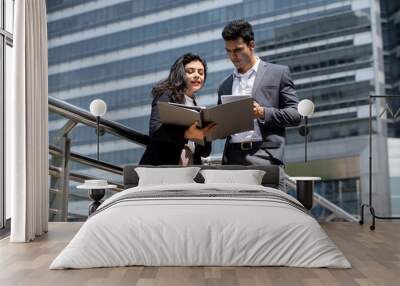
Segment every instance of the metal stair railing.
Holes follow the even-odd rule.
[[[49,145],[49,154],[53,156],[49,168],[49,174],[51,177],[50,193],[55,197],[53,205],[50,205],[50,213],[53,217],[53,220],[67,221],[69,215],[68,210],[69,182],[72,181],[81,183],[88,179],[96,179],[95,177],[82,174],[75,172],[70,172],[69,167],[70,161],[78,162],[84,165],[121,176],[123,175],[123,169],[119,166],[114,165],[103,161],[94,159],[77,153],[71,152],[71,141],[68,134],[80,123],[91,127],[96,128],[96,118],[89,112],[59,99],[53,97],[49,97],[49,111],[60,115],[69,119],[59,131],[56,137],[55,145]],[[99,126],[102,131],[121,137],[125,140],[146,146],[149,141],[149,137],[116,122],[102,118],[100,118]],[[332,212],[333,215],[351,222],[358,222],[358,218],[352,215],[320,195],[314,192],[313,198],[316,203]],[[217,155],[204,160],[203,163],[208,164],[214,164],[220,161],[220,156]],[[296,191],[296,182],[286,175],[286,183],[288,187]],[[124,186],[119,183],[110,181],[110,183],[116,185],[115,191],[122,191]]]
[[[122,176],[124,170],[120,167],[100,160],[93,159],[78,153],[71,152],[71,140],[69,136],[70,132],[80,123],[96,129],[96,117],[89,112],[83,109],[56,98],[49,96],[48,102],[49,112],[55,113],[69,119],[60,129],[57,134],[53,145],[49,145],[49,153],[51,156],[51,163],[49,164],[50,186],[50,220],[59,221],[67,221],[69,216],[73,215],[78,216],[75,214],[68,213],[68,199],[71,194],[69,192],[70,181],[82,183],[85,180],[98,178],[76,172],[70,172],[70,162],[72,161],[117,175]],[[99,130],[105,133],[109,133],[131,142],[146,146],[149,141],[149,137],[128,127],[116,122],[102,118],[100,118],[99,126]],[[118,186],[113,190],[119,191],[123,190],[123,185],[117,182],[110,181],[110,183]]]

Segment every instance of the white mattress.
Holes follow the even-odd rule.
[[[181,184],[159,186],[137,187],[126,190],[111,197],[102,204],[97,213],[87,220],[72,240],[51,264],[50,269],[104,267],[135,265],[158,266],[278,266],[351,268],[350,264],[341,252],[330,239],[315,219],[303,211],[295,199],[279,190],[260,186],[223,184]],[[190,192],[237,192],[245,190],[264,191],[267,198],[243,195],[238,196],[191,196]],[[170,197],[150,197],[130,198],[128,197],[172,190],[189,191],[189,196],[177,195]]]

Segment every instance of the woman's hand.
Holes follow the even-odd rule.
[[[184,136],[184,138],[187,139],[194,140],[192,139],[199,140],[203,140],[204,138],[216,125],[215,123],[211,123],[201,129],[197,127],[198,122],[196,121],[185,131]]]

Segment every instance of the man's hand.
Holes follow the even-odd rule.
[[[185,131],[184,138],[187,139],[192,139],[203,140],[204,138],[216,125],[215,123],[211,123],[206,126],[203,128],[199,129],[197,126],[198,122],[196,121]]]
[[[255,118],[259,118],[264,119],[265,114],[264,113],[264,108],[261,106],[255,101],[253,101],[253,108],[254,116]]]

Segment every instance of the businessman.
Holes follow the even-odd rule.
[[[222,163],[227,164],[252,165],[277,165],[284,166],[285,127],[300,125],[301,117],[297,110],[298,100],[293,83],[290,77],[289,68],[285,66],[268,63],[261,60],[255,55],[255,40],[251,24],[243,20],[235,20],[224,27],[222,34],[226,51],[234,67],[234,71],[220,85],[218,91],[218,103],[221,104],[221,95],[249,95],[253,97],[254,125],[254,130],[231,135],[227,138],[224,149]]]

